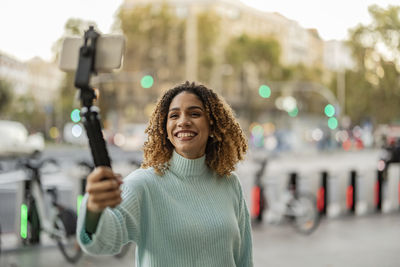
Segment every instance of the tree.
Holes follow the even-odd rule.
[[[184,63],[184,21],[173,15],[167,5],[157,6],[150,5],[142,6],[136,6],[131,9],[121,9],[118,15],[119,24],[123,33],[127,37],[127,42],[124,63],[124,71],[135,72],[153,72],[163,80],[169,79],[170,80],[182,79]]]
[[[274,38],[268,37],[254,37],[244,34],[230,40],[225,49],[225,61],[227,65],[232,67],[232,75],[224,80],[224,88],[231,88],[223,93],[230,99],[232,104],[239,114],[244,116],[250,121],[254,121],[263,110],[269,109],[273,108],[271,100],[267,103],[255,102],[259,98],[258,93],[258,89],[261,84],[276,80],[280,80],[282,73],[282,66],[280,62],[280,58],[281,48],[278,42]],[[252,103],[251,107],[247,103]]]
[[[205,12],[198,14],[197,19],[198,31],[198,55],[199,61],[198,68],[199,72],[198,79],[207,83],[211,83],[212,73],[216,69],[214,69],[219,62],[217,57],[222,56],[219,53],[221,48],[218,44],[221,33],[221,28],[220,22],[221,18],[214,12]]]
[[[45,115],[43,108],[38,104],[34,97],[30,94],[26,94],[19,96],[13,94],[12,90],[13,88],[11,84],[4,80],[0,80],[0,110],[1,118],[13,120],[18,121],[22,123],[26,126],[29,131],[44,131],[43,119]]]
[[[13,99],[13,96],[11,86],[7,81],[3,80],[0,79],[0,114],[2,114],[6,112],[8,107],[11,103]]]
[[[275,79],[281,78],[281,73],[282,66],[280,62],[281,47],[277,41],[270,37],[251,37],[245,34],[231,40],[227,45],[225,54],[226,62],[232,66],[236,72],[240,72],[243,67],[243,63],[247,62],[251,62],[257,66],[260,78]]]
[[[355,70],[346,71],[346,110],[355,123],[361,122],[362,120],[372,118],[377,123],[389,123],[400,120],[400,85],[399,81],[400,77],[400,6],[390,6],[386,9],[380,7],[376,5],[369,6],[369,12],[372,18],[372,22],[367,25],[360,25],[354,28],[350,32],[350,40],[347,42],[352,51],[356,66]]]

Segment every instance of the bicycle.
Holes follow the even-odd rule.
[[[285,220],[287,221],[300,233],[308,235],[315,231],[319,224],[320,219],[316,203],[316,197],[309,193],[297,192],[292,186],[286,190],[279,196],[276,195],[272,188],[277,184],[271,180],[267,180],[265,183],[267,191],[264,195],[264,185],[262,178],[264,175],[267,163],[267,158],[261,161],[261,167],[257,172],[255,176],[255,185],[252,191],[252,212],[253,222],[257,224],[262,223],[264,209],[267,209],[267,222],[274,224],[278,224]]]
[[[20,234],[24,245],[39,244],[41,231],[43,231],[48,234],[50,238],[56,241],[58,247],[66,260],[71,263],[77,262],[81,256],[82,252],[76,238],[76,229],[77,217],[74,211],[59,204],[57,198],[58,195],[56,187],[45,190],[41,181],[42,169],[46,166],[52,165],[58,168],[59,165],[55,159],[48,159],[40,160],[33,158],[20,159],[17,164],[27,172],[29,179],[24,182],[23,204],[21,206],[21,217]],[[51,197],[49,198],[46,193]]]

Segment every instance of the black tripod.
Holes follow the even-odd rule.
[[[84,35],[84,44],[80,49],[78,66],[75,78],[75,85],[80,91],[80,97],[82,105],[81,115],[87,134],[91,151],[95,166],[104,166],[111,167],[111,161],[109,157],[104,138],[101,129],[99,108],[93,105],[93,101],[97,98],[94,89],[89,84],[91,75],[96,74],[95,67],[96,44],[100,35],[94,29],[91,25]]]

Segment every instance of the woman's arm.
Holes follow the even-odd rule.
[[[87,211],[85,223],[86,228],[87,232],[91,234],[95,232],[97,227],[98,221],[100,217],[102,212],[105,208],[109,207],[113,208],[122,202],[120,186],[122,184],[122,180],[120,175],[114,173],[110,168],[106,167],[98,167],[90,173],[87,178],[86,191],[88,195],[87,205]]]
[[[104,170],[101,170],[88,177],[87,192],[82,202],[81,209],[79,213],[77,233],[79,242],[85,251],[92,254],[113,254],[118,253],[122,245],[132,240],[136,242],[139,240],[140,218],[139,200],[137,194],[128,186],[122,185],[121,190],[118,188],[121,183],[115,175],[107,174],[107,179],[101,178],[100,180],[98,176],[105,175]],[[117,183],[110,182],[109,179],[115,179]],[[139,187],[132,186],[134,189]]]
[[[239,210],[238,221],[240,233],[240,237],[241,239],[239,252],[238,259],[239,259],[238,266],[245,267],[252,267],[253,265],[252,243],[252,239],[251,224],[250,217],[247,205],[244,197],[242,188],[238,179],[239,203]]]

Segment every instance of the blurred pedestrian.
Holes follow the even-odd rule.
[[[252,244],[250,220],[242,189],[237,176],[233,171],[238,161],[242,160],[247,149],[247,143],[244,135],[229,106],[212,90],[202,85],[187,82],[165,92],[158,102],[146,130],[148,138],[144,145],[144,160],[141,168],[133,172],[122,181],[120,176],[107,167],[98,167],[87,177],[87,191],[79,213],[77,234],[80,244],[85,251],[92,254],[117,254],[123,245],[129,242],[136,242],[136,266],[158,266],[167,267],[194,266],[209,267],[238,266],[243,267],[252,266]]]

